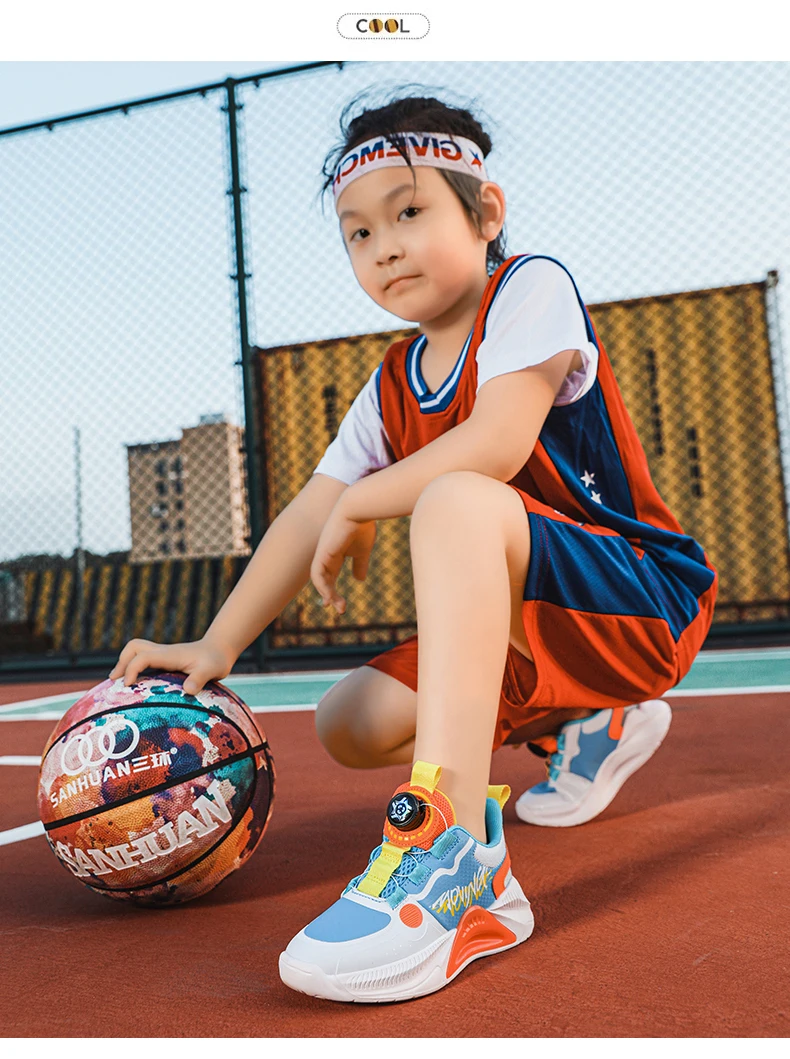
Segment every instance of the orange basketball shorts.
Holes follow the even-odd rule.
[[[710,628],[718,586],[718,574],[703,551],[704,564],[693,559],[693,548],[659,563],[654,556],[607,527],[577,522],[512,485],[525,504],[531,530],[531,554],[523,595],[522,614],[526,639],[534,659],[534,664],[509,643],[503,677],[493,749],[498,747],[528,722],[560,708],[601,709],[628,705],[663,695],[685,677]],[[365,663],[399,680],[416,692],[418,685],[418,633]]]

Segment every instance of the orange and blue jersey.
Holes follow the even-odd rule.
[[[584,317],[588,339],[598,350],[597,374],[591,387],[577,400],[551,407],[530,458],[508,484],[520,494],[529,518],[532,551],[523,596],[524,627],[537,672],[530,699],[519,706],[604,708],[637,702],[663,693],[685,676],[710,627],[719,577],[701,545],[683,531],[653,483],[645,454],[624,402],[608,357],[568,269]],[[440,398],[428,392],[419,370],[419,354],[427,339],[422,335],[401,339],[388,348],[377,377],[380,413],[395,459],[404,459],[471,415],[477,388],[476,350],[485,337],[489,310],[497,292],[514,271],[540,255],[512,255],[490,276],[470,335]],[[405,679],[396,664],[406,644],[416,649],[416,636],[367,663]],[[517,715],[500,730],[499,742],[519,723]],[[412,666],[405,681],[416,688]]]

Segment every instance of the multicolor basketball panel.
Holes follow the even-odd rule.
[[[243,701],[214,681],[196,696],[183,693],[183,673],[146,678],[129,687],[107,680],[86,694],[64,715],[45,746],[40,773],[39,810],[51,846],[63,865],[90,888],[119,899],[155,904],[181,902],[206,892],[247,860],[261,839],[271,812],[275,779],[273,762],[267,743]]]

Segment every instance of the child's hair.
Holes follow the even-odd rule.
[[[339,118],[342,140],[327,155],[322,168],[325,180],[320,193],[322,197],[332,185],[338,164],[351,149],[372,137],[380,135],[389,139],[400,152],[414,174],[414,168],[402,147],[403,141],[397,134],[411,131],[438,132],[466,137],[477,143],[486,159],[492,148],[491,139],[478,120],[468,109],[451,106],[431,96],[402,96],[403,85],[390,100],[379,107],[364,109],[348,122],[348,113],[368,90],[364,90],[346,104]],[[439,167],[440,173],[458,197],[468,217],[479,233],[481,220],[481,181],[472,176]],[[507,259],[504,224],[497,237],[488,243],[486,258],[487,271],[491,274]]]

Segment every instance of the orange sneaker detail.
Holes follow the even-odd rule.
[[[545,750],[547,754],[552,755],[557,749],[557,733],[552,733],[532,738],[527,741],[534,744]]]
[[[623,729],[624,707],[618,707],[612,709],[612,715],[608,729],[608,737],[614,740],[618,740],[622,737]]]
[[[407,903],[400,910],[399,915],[401,920],[407,927],[416,928],[422,924],[423,920],[423,913],[421,909],[418,905]]]
[[[398,830],[385,817],[384,834],[394,846],[405,849],[415,846],[426,850],[430,849],[434,841],[447,829],[456,823],[455,813],[449,799],[438,790],[429,791],[425,788],[407,782],[396,789],[393,796],[405,792],[411,792],[427,803],[428,807],[422,824],[415,829],[407,832]]]
[[[492,887],[495,897],[498,898],[505,889],[505,879],[510,868],[511,864],[509,853],[507,853],[503,863],[497,871],[492,881]]]
[[[450,978],[470,957],[517,942],[516,935],[501,923],[487,910],[479,906],[473,906],[464,913],[459,923],[447,966],[446,977]]]

